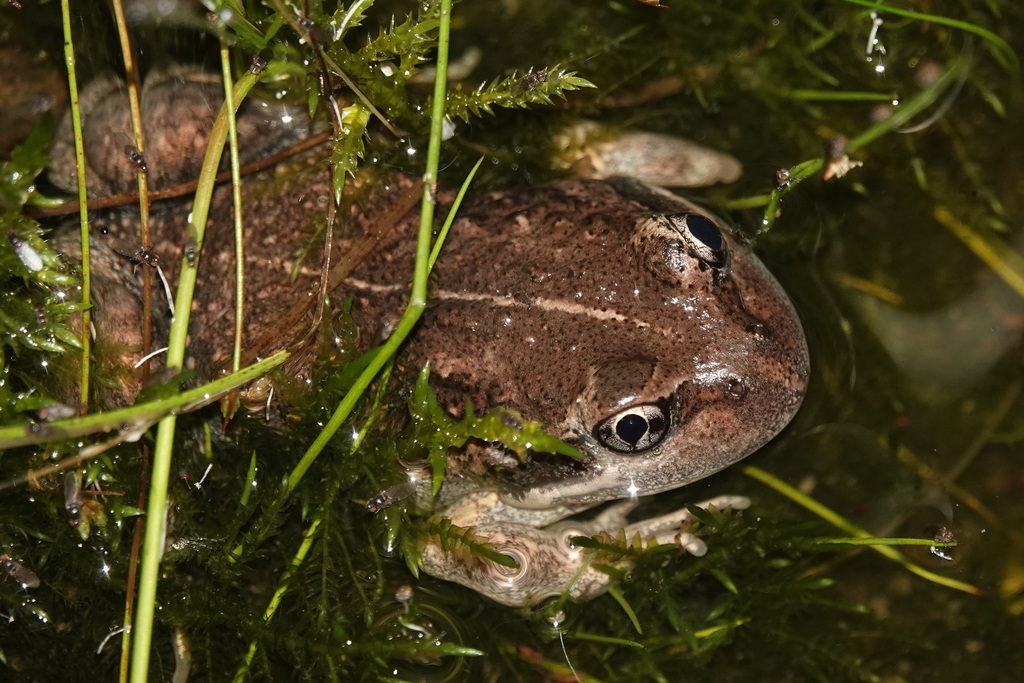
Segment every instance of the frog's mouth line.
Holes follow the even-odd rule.
[[[544,487],[536,487],[516,495],[509,496],[507,502],[516,507],[541,510],[556,508],[563,508],[575,514],[612,500],[636,500],[643,496],[654,495],[677,488],[691,482],[687,481],[682,484],[675,482],[658,485],[651,485],[644,482],[643,478],[630,476],[622,472],[621,468],[615,463],[595,465],[595,475],[570,483],[564,480]],[[693,477],[692,481],[700,480],[704,475],[698,474]]]

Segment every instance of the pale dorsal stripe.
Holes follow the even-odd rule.
[[[588,317],[596,320],[629,323],[641,329],[651,328],[650,324],[610,309],[600,309],[576,303],[544,298],[531,298],[529,304],[525,304],[513,298],[486,294],[432,289],[429,298],[436,300],[486,304],[490,306],[512,308],[528,305],[542,310],[576,316]],[[385,285],[349,278],[344,283],[352,289],[380,294],[394,294],[406,289],[406,285],[393,284]]]

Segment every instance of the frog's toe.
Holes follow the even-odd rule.
[[[650,544],[674,544],[687,554],[697,557],[703,557],[709,550],[704,540],[688,531],[697,520],[687,507],[661,516],[640,520],[625,527],[626,537],[631,538],[637,534]],[[724,495],[694,505],[704,510],[742,510],[749,507],[751,501],[744,496]]]
[[[625,529],[628,538],[638,533],[643,539],[656,539],[658,543],[667,544],[674,543],[691,554],[701,556],[707,552],[706,545],[687,530],[698,520],[686,507],[661,516],[643,519],[629,524]],[[705,510],[744,510],[750,506],[750,499],[744,496],[722,495],[696,504],[693,506]]]
[[[702,557],[706,554],[708,549],[706,543],[700,538],[688,532],[680,531],[675,537],[675,543],[685,552],[696,557]]]

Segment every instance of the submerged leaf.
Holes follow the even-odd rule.
[[[485,560],[512,569],[518,568],[518,562],[511,556],[501,552],[491,543],[487,537],[477,535],[474,527],[463,527],[455,525],[449,520],[445,518],[437,518],[423,530],[424,535],[421,539],[421,545],[433,538],[440,545],[445,552],[464,559]]]
[[[653,549],[661,546],[656,539],[649,539],[645,542],[639,533],[635,533],[628,538],[625,529],[619,529],[616,535],[603,531],[591,537],[583,536],[575,536],[570,539],[572,544],[595,552],[594,557],[594,562],[617,562],[624,559],[634,559]]]

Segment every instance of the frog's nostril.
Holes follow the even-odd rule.
[[[748,388],[745,382],[739,378],[733,378],[729,380],[728,387],[728,393],[730,397],[737,399],[741,399],[747,394]]]
[[[750,323],[745,326],[745,331],[754,336],[760,339],[766,340],[770,340],[772,336],[770,328],[765,324],[760,322],[753,322],[755,323]]]

